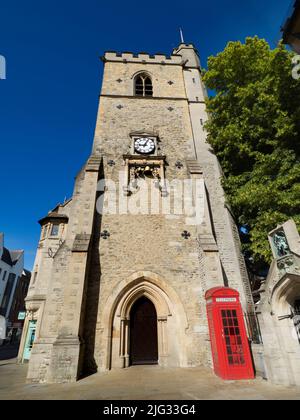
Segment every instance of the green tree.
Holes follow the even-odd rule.
[[[210,119],[207,124],[208,139],[219,159],[224,173],[223,184],[229,203],[238,223],[250,226],[250,241],[243,246],[249,251],[257,262],[271,262],[271,253],[267,238],[268,232],[292,217],[300,229],[300,80],[295,80],[292,76],[292,58],[294,54],[286,49],[281,42],[273,51],[265,40],[255,37],[246,39],[245,43],[229,42],[224,51],[208,59],[208,69],[204,74],[204,82],[208,88],[215,91],[215,95],[206,100]]]

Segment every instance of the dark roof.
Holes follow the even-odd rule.
[[[31,272],[28,270],[24,268],[23,271],[23,275],[29,278],[31,277]]]
[[[48,215],[39,221],[39,224],[42,225],[48,222],[54,221],[67,222],[68,222],[69,219],[67,215],[63,214],[61,214],[54,212],[49,212]]]
[[[23,251],[9,251],[7,248],[3,247],[3,253],[1,259],[2,261],[11,266],[15,265],[23,254]]]
[[[72,198],[68,199],[66,199],[62,204],[60,203],[57,204],[55,208],[50,211],[47,215],[37,222],[41,225],[42,225],[50,221],[55,221],[65,222],[67,223],[69,219],[69,218],[67,215],[58,213],[60,207],[64,207],[68,205],[72,200]]]
[[[3,251],[1,259],[3,262],[11,266],[13,265],[12,259],[9,251],[7,248],[3,247]]]
[[[10,251],[11,256],[12,260],[14,263],[18,261],[19,260],[23,253],[23,251],[19,250],[15,250],[17,251]]]

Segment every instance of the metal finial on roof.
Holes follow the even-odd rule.
[[[182,28],[179,28],[180,30],[181,42],[184,43],[184,40]]]

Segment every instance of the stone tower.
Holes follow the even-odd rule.
[[[193,45],[181,43],[170,56],[160,55],[106,52],[103,58],[104,72],[94,143],[91,156],[77,177],[72,199],[56,207],[40,222],[42,229],[30,290],[27,299],[28,313],[19,358],[24,359],[23,351],[28,343],[28,325],[35,326],[35,338],[30,357],[28,380],[35,382],[61,382],[77,380],[82,373],[127,367],[132,364],[157,363],[162,366],[189,367],[212,364],[204,296],[206,291],[215,286],[229,286],[239,291],[245,313],[252,309],[252,299],[236,226],[226,205],[220,181],[221,171],[217,160],[206,140],[204,125],[207,118],[205,103],[206,92],[201,77],[201,68],[197,51]],[[196,209],[194,213],[185,209]]]

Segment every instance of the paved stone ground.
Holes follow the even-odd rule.
[[[51,385],[25,384],[27,365],[17,365],[14,359],[6,361],[0,361],[0,400],[9,399],[23,400],[27,399],[36,400],[43,399],[52,400],[56,399],[75,400],[192,400],[208,399],[213,400],[219,399],[226,400],[256,400],[267,399],[276,400],[280,399],[291,400],[300,400],[300,388],[292,388],[272,385],[260,378],[253,381],[225,382],[216,377],[210,370],[203,368],[181,369],[165,369],[154,366],[144,367],[137,367],[93,375],[74,384]]]

